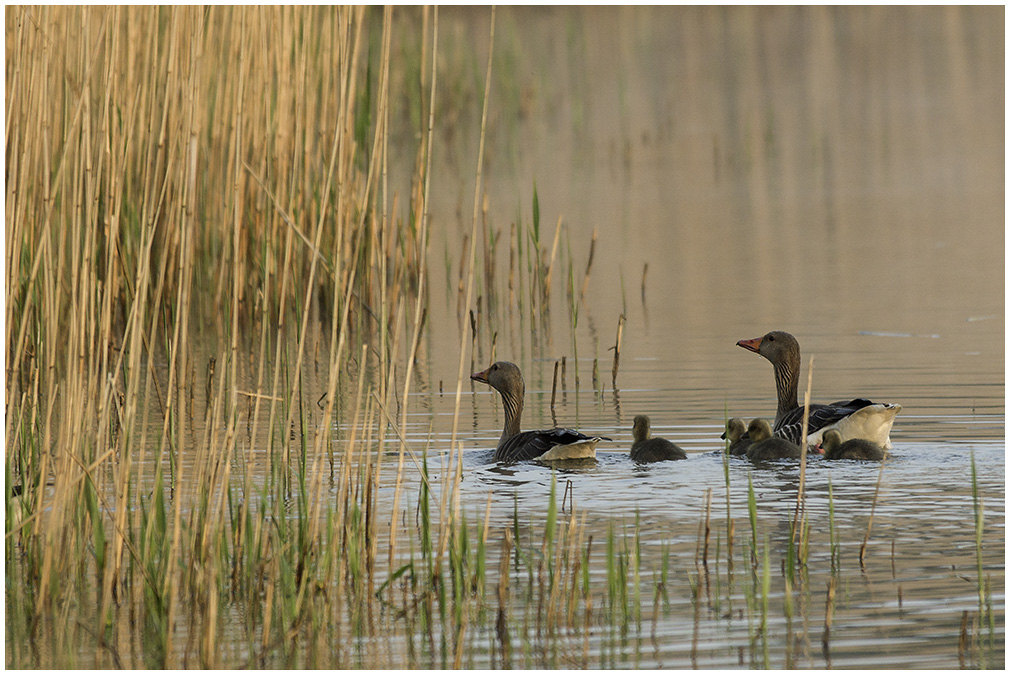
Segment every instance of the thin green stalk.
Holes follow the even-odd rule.
[[[977,583],[979,602],[979,611],[980,623],[988,623],[989,648],[992,648],[995,630],[995,620],[987,602],[988,597],[986,580],[983,574],[983,555],[982,546],[984,527],[984,516],[983,499],[978,487],[977,472],[974,454],[972,449],[970,456],[973,504]],[[981,666],[985,669],[987,661],[980,645]]]

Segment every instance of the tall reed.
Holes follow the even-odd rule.
[[[8,58],[7,305],[9,483],[24,489],[23,561],[11,570],[17,594],[30,599],[30,622],[67,603],[71,570],[91,569],[99,580],[97,624],[104,643],[123,597],[142,603],[158,667],[179,665],[178,630],[200,621],[211,630],[190,632],[202,666],[219,666],[213,644],[226,575],[238,580],[254,569],[271,542],[297,536],[290,563],[270,577],[290,586],[291,595],[268,594],[263,645],[270,645],[275,610],[290,618],[306,611],[318,566],[310,546],[332,533],[332,517],[321,509],[323,459],[327,452],[348,339],[378,333],[381,398],[389,401],[392,354],[399,350],[405,280],[415,277],[422,288],[426,227],[396,248],[389,229],[398,205],[387,184],[392,10],[264,8],[48,8],[7,12]],[[303,365],[318,349],[308,322],[317,315],[329,323],[329,378],[318,429],[307,407]],[[381,454],[367,459],[371,477],[345,472],[346,492],[371,532]],[[248,467],[259,461],[257,448],[267,451],[266,509],[252,506]],[[202,406],[194,396],[198,354],[211,354]],[[237,503],[231,476],[236,462],[245,467],[245,499]],[[361,56],[374,31],[380,45],[375,68]],[[286,528],[288,496],[294,495],[295,530]],[[195,348],[196,332],[222,336]],[[425,221],[419,193],[410,217]],[[419,162],[418,185],[427,174],[428,159]],[[420,304],[413,304],[416,346]],[[253,434],[239,433],[242,414]]]

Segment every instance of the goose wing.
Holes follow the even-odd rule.
[[[514,462],[535,459],[557,447],[589,441],[610,440],[602,437],[591,437],[574,430],[566,428],[555,428],[548,430],[540,430],[521,432],[499,443],[494,456],[494,460],[500,462]]]
[[[828,428],[838,428],[842,433],[843,439],[854,437],[865,437],[885,447],[890,445],[888,436],[893,418],[902,407],[892,404],[879,404],[864,398],[857,398],[846,401],[839,401],[825,405],[811,405],[807,433],[807,442],[812,445],[819,445],[821,436]],[[801,440],[803,408],[799,406],[781,417],[775,424],[774,434],[798,444]]]

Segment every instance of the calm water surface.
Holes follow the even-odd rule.
[[[495,65],[513,69],[517,92],[493,89],[486,186],[489,208],[480,225],[498,236],[495,283],[476,282],[483,308],[474,352],[455,308],[459,245],[469,233],[473,186],[464,165],[441,183],[433,202],[433,251],[449,250],[450,274],[433,277],[431,338],[421,360],[428,372],[408,403],[411,443],[445,457],[449,446],[461,347],[467,374],[499,357],[518,362],[527,378],[524,429],[566,425],[614,439],[600,445],[596,465],[555,472],[559,496],[567,483],[600,541],[611,522],[640,529],[645,570],[658,568],[664,545],[671,555],[671,602],[652,627],[646,620],[611,663],[600,652],[593,663],[670,667],[754,665],[747,620],[739,619],[741,585],[729,585],[725,560],[709,569],[709,601],[698,617],[690,600],[691,582],[705,577],[694,564],[706,490],[712,489],[711,524],[725,546],[727,500],[719,437],[725,416],[775,416],[774,383],[770,364],[734,344],[777,328],[795,333],[804,352],[803,385],[813,356],[812,402],[861,396],[903,405],[892,432],[893,453],[880,476],[878,465],[811,460],[805,481],[812,539],[805,617],[786,625],[780,576],[773,584],[770,665],[806,667],[958,667],[962,613],[978,611],[970,460],[974,456],[985,517],[983,564],[996,616],[996,664],[1004,659],[1005,486],[1003,100],[1002,11],[957,9],[653,9],[500,11]],[[500,468],[488,460],[504,422],[497,393],[463,380],[459,438],[465,449],[464,508],[474,520],[482,519],[489,492],[493,528],[544,515],[553,472],[534,463]],[[738,552],[750,535],[746,514],[748,478],[753,481],[761,536],[770,536],[775,570],[783,557],[800,473],[794,463],[760,469],[735,458],[729,466],[729,505]],[[547,258],[558,218],[564,222],[558,258],[563,270],[545,323],[507,299],[511,228],[529,229],[535,181]],[[629,461],[631,419],[650,414],[654,432],[685,447],[689,460],[644,467]],[[841,568],[829,651],[820,647],[830,563],[828,486],[832,486]],[[581,286],[593,229],[598,237],[593,265],[574,331],[564,276]],[[481,47],[486,15],[448,12],[448,26],[468,25]],[[474,157],[475,134],[443,138],[451,156]],[[566,357],[567,377],[551,417],[550,405],[554,361]],[[619,317],[626,315],[616,391],[609,378]],[[873,510],[864,570],[857,558]],[[602,393],[592,391],[593,358],[598,358]],[[488,237],[478,229],[478,259]]]

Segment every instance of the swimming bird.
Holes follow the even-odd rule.
[[[679,460],[687,458],[686,452],[665,438],[650,437],[650,420],[648,416],[640,415],[634,418],[633,429],[634,442],[631,448],[630,455],[631,459],[638,462],[654,462],[668,460]]]
[[[740,418],[730,418],[726,424],[726,431],[720,436],[724,440],[728,439],[730,442],[728,450],[729,454],[734,455],[747,455],[747,450],[751,443],[751,439],[746,435],[746,426],[744,420]]]
[[[801,448],[794,443],[783,438],[772,435],[772,429],[770,423],[764,418],[755,418],[748,427],[748,435],[752,442],[746,453],[749,459],[758,461],[788,458],[801,458]]]
[[[843,443],[840,433],[834,429],[830,429],[823,433],[822,443],[825,453],[825,459],[842,459],[882,461],[887,453],[878,445],[864,439],[849,439]]]
[[[778,405],[773,429],[775,435],[799,444],[802,430],[803,407],[799,405],[797,395],[800,364],[800,348],[794,336],[784,331],[772,331],[761,337],[748,340],[740,340],[737,345],[762,356],[773,364],[778,400]],[[814,446],[820,445],[823,432],[831,428],[837,429],[843,439],[864,438],[886,448],[891,447],[889,435],[895,417],[901,409],[901,405],[886,403],[875,403],[866,399],[859,398],[848,401],[840,401],[825,405],[810,404],[807,443]]]
[[[488,384],[500,393],[504,407],[505,422],[503,431],[494,454],[494,460],[498,462],[512,462],[535,459],[546,461],[554,460],[595,458],[595,447],[600,440],[611,440],[604,437],[590,437],[572,429],[558,428],[522,432],[520,424],[524,401],[524,382],[519,367],[512,362],[498,361],[485,370],[470,375],[472,380]]]

